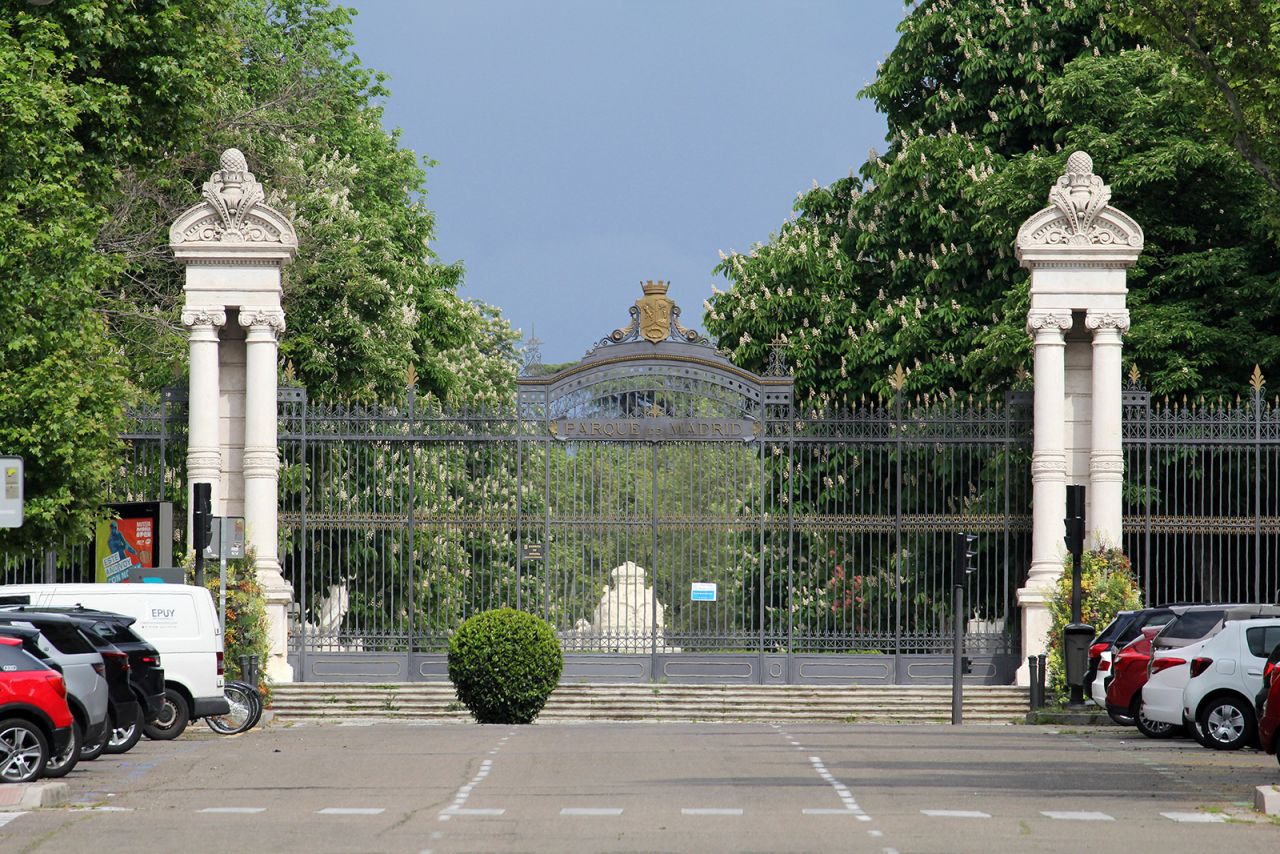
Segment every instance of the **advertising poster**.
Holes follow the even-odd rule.
[[[111,583],[127,581],[130,568],[154,568],[155,520],[149,517],[122,518],[100,523],[97,529],[95,556],[96,579],[99,583],[106,582]]]

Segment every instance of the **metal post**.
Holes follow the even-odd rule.
[[[412,680],[414,672],[413,661],[414,643],[416,636],[416,605],[417,593],[421,588],[421,580],[418,575],[418,560],[416,544],[416,452],[418,445],[414,439],[416,417],[416,388],[411,382],[407,390],[408,416],[409,420],[407,434],[410,440],[406,443],[409,455],[408,466],[408,513],[409,563],[407,576],[414,580],[408,589],[406,647],[406,675]]]
[[[1030,684],[1029,689],[1029,706],[1032,711],[1039,709],[1040,705],[1038,694],[1039,683],[1038,666],[1038,661],[1036,656],[1027,656],[1028,671]]]
[[[1037,656],[1038,667],[1037,670],[1037,694],[1039,707],[1045,706],[1045,701],[1047,682],[1047,656],[1043,654]]]
[[[226,636],[227,564],[226,554],[227,544],[221,542],[222,538],[220,531],[219,566],[219,596],[220,622],[224,644]]]
[[[964,590],[963,583],[956,581],[953,593],[954,627],[952,674],[952,725],[961,725],[963,716],[963,651],[964,629]]]
[[[297,603],[299,631],[299,681],[306,681],[307,675],[308,556],[311,545],[308,528],[308,506],[310,494],[309,486],[312,472],[308,454],[307,430],[308,426],[308,399],[304,388],[298,391],[299,397],[300,431],[301,485],[298,547],[299,563],[298,571],[299,587],[299,594]]]

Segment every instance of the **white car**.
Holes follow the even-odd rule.
[[[76,606],[127,615],[136,619],[132,629],[157,649],[164,663],[165,703],[158,717],[146,725],[145,732],[153,739],[167,739],[177,737],[191,720],[210,715],[226,714],[229,708],[224,692],[224,659],[223,640],[217,611],[208,590],[191,585],[150,583],[101,583],[97,584],[37,584],[0,586],[0,603],[40,606]]]
[[[1183,694],[1183,717],[1193,722],[1200,741],[1207,746],[1225,750],[1237,749],[1251,742],[1256,731],[1254,700],[1261,688],[1263,669],[1268,656],[1280,643],[1280,618],[1257,618],[1227,622],[1219,633],[1202,643],[1189,665],[1189,678]]]
[[[1151,660],[1148,665],[1149,678],[1142,689],[1142,717],[1153,722],[1174,726],[1193,724],[1184,714],[1183,694],[1190,678],[1190,663],[1207,641],[1220,632],[1227,621],[1244,620],[1267,616],[1280,617],[1280,607],[1263,605],[1242,605],[1190,606],[1164,628],[1153,640]]]

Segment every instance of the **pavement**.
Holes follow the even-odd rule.
[[[1187,740],[1153,741],[1120,727],[970,726],[885,726],[820,724],[601,723],[500,726],[361,720],[272,726],[222,738],[197,725],[173,743],[143,741],[130,754],[83,763],[67,777],[71,806],[0,813],[0,850],[7,852],[119,851],[431,852],[878,852],[1106,852],[1189,851],[1274,852],[1280,849],[1280,823],[1252,811],[1256,786],[1280,782],[1277,760],[1254,751],[1214,752]]]

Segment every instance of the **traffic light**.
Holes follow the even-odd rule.
[[[955,535],[954,546],[954,568],[957,580],[965,574],[974,573],[977,569],[977,551],[976,547],[977,535],[962,532]]]
[[[1075,555],[1082,552],[1084,543],[1085,525],[1085,487],[1081,485],[1068,485],[1067,493],[1064,542],[1069,553]]]
[[[194,483],[193,490],[192,526],[191,544],[197,555],[202,555],[211,538],[211,485],[207,483]]]

